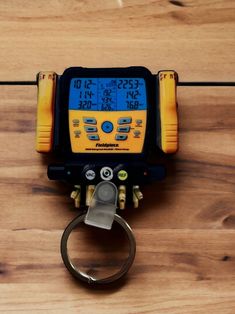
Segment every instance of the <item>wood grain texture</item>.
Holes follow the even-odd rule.
[[[217,314],[235,314],[235,131],[235,88],[179,87],[178,94],[180,121],[180,152],[167,160],[168,176],[165,181],[144,188],[145,198],[139,210],[129,208],[123,214],[133,228],[137,242],[137,255],[133,266],[123,286],[105,290],[90,290],[73,280],[65,269],[61,260],[59,249],[60,238],[63,230],[70,220],[77,215],[69,198],[70,187],[62,183],[49,181],[45,173],[50,158],[41,156],[34,151],[36,103],[36,87],[0,86],[0,93],[0,313],[103,313],[138,314],[142,313],[175,314],[198,314],[203,312]],[[183,1],[110,1],[20,1],[0,1],[0,79],[33,79],[38,70],[51,69],[60,72],[69,65],[107,66],[147,65],[153,72],[166,67],[178,70],[181,80],[234,80],[234,22],[235,8],[234,1],[194,0]],[[90,261],[93,268],[101,267],[95,261],[101,258],[88,250],[86,244],[89,239],[81,233],[83,241],[79,247],[79,255],[84,265]]]
[[[180,153],[169,161],[169,174],[166,180],[145,189],[145,199],[141,208],[137,211],[130,208],[124,215],[133,227],[137,241],[137,257],[126,282],[122,287],[108,291],[89,291],[75,282],[64,269],[59,252],[59,243],[63,228],[76,214],[69,196],[69,187],[46,179],[46,166],[49,161],[34,152],[34,126],[36,103],[36,87],[0,87],[1,108],[0,133],[1,150],[0,159],[1,169],[0,184],[1,201],[0,224],[1,235],[0,254],[0,289],[1,295],[0,308],[4,313],[8,311],[37,313],[43,310],[54,313],[62,313],[69,309],[73,313],[92,313],[96,308],[96,313],[109,313],[111,308],[113,313],[199,313],[204,310],[220,313],[233,313],[235,309],[235,251],[234,247],[235,233],[235,198],[234,193],[235,167],[234,102],[235,90],[231,88],[179,88],[180,118],[181,124],[180,133],[181,143]],[[91,262],[97,257],[91,255],[84,243],[79,248],[81,258]]]
[[[41,70],[54,70],[60,73],[69,65],[80,65],[89,67],[143,65],[154,71],[161,69],[174,69],[179,72],[181,80],[234,80],[234,32],[235,2],[231,0],[184,0],[180,1],[154,0],[73,0],[65,1],[45,0],[35,1],[20,0],[2,1],[0,3],[0,79],[34,79],[37,72]]]

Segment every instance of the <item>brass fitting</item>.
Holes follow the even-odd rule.
[[[134,192],[133,193],[133,200],[134,208],[138,208],[139,206],[139,201]]]
[[[133,198],[134,208],[138,208],[139,206],[139,201],[143,199],[143,195],[138,185],[134,185],[136,186],[133,186]]]
[[[86,189],[86,206],[90,206],[93,194],[95,189],[95,185],[88,185]]]
[[[141,191],[140,190],[139,186],[138,185],[134,185],[136,186],[133,186],[133,191],[136,196],[138,200],[142,200],[143,199],[143,195]]]
[[[81,186],[79,185],[75,185],[75,190],[71,192],[70,198],[71,197],[73,200],[74,198],[75,207],[78,208],[80,207],[81,195]]]
[[[124,185],[120,185],[118,189],[118,197],[119,207],[122,211],[123,210],[125,209],[126,197],[126,187]]]

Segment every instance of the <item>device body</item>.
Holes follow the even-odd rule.
[[[154,150],[157,155],[176,153],[178,146],[178,122],[176,89],[178,77],[175,71],[161,71],[154,75],[144,67],[114,68],[92,69],[79,67],[67,68],[61,76],[53,72],[39,72],[38,77],[38,104],[36,150],[41,153],[53,153],[60,162],[48,166],[48,178],[55,180],[64,180],[78,186],[82,205],[86,203],[87,188],[82,189],[81,187],[94,186],[100,182],[108,180],[114,183],[119,189],[126,201],[130,199],[134,201],[133,189],[150,181],[162,179],[165,174],[165,169],[160,163],[149,163],[149,156]]]

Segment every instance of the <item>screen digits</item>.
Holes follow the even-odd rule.
[[[118,81],[117,85],[118,89],[138,89],[139,87],[139,79],[118,79]]]
[[[107,111],[145,110],[147,107],[145,80],[142,78],[73,78],[70,85],[69,102],[69,109],[82,110]]]
[[[93,79],[84,79],[86,80],[78,79],[74,79],[73,86],[77,91],[77,109],[80,110],[91,110],[93,105],[94,106],[96,105],[94,104],[93,104],[95,96],[94,91],[92,88],[93,83],[92,80]]]

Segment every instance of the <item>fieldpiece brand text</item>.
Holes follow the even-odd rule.
[[[102,144],[98,143],[97,142],[96,147],[119,147],[119,144],[105,143],[100,143]]]

